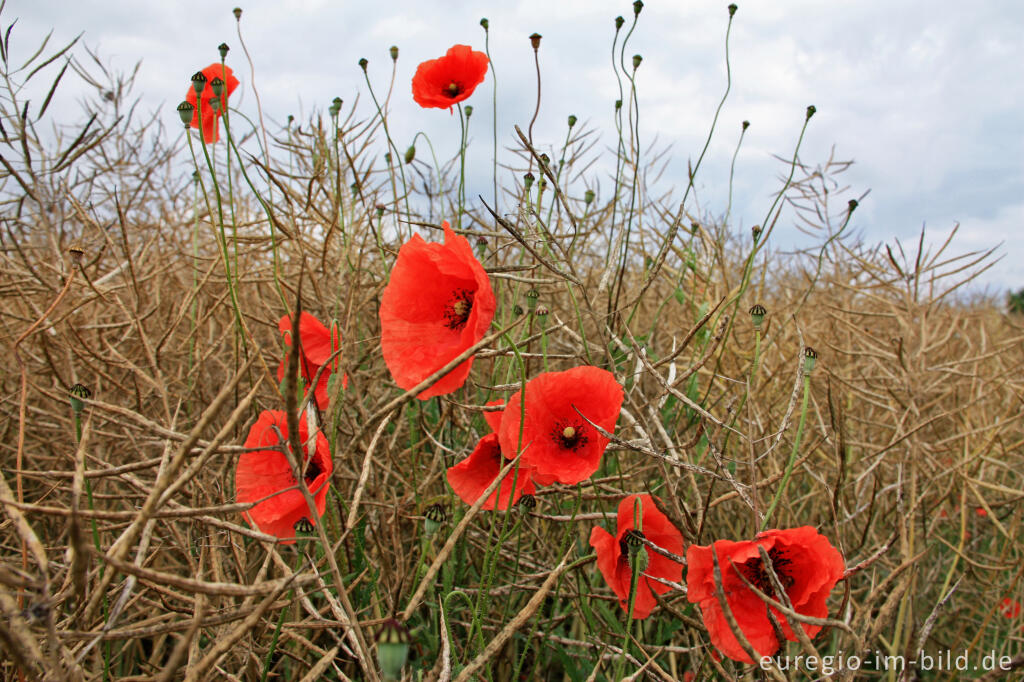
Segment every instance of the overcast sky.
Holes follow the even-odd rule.
[[[961,223],[955,253],[1001,245],[1003,260],[984,277],[994,288],[1024,288],[1024,48],[1024,3],[1014,0],[967,3],[955,0],[824,2],[820,0],[740,1],[730,40],[733,88],[697,184],[701,207],[716,214],[724,213],[729,165],[743,119],[752,122],[737,161],[733,216],[738,231],[762,220],[782,168],[771,154],[791,155],[808,104],[817,108],[800,153],[811,166],[826,161],[834,144],[836,158],[856,161],[842,177],[854,197],[870,190],[853,223],[868,244],[899,239],[910,247],[925,224],[929,241],[941,242],[955,224]],[[357,59],[366,56],[375,89],[385,90],[391,72],[389,46],[401,47],[390,121],[396,144],[404,150],[418,129],[427,132],[445,155],[457,145],[458,119],[441,110],[421,110],[412,102],[408,84],[417,64],[461,42],[483,50],[482,16],[490,20],[491,51],[497,73],[500,145],[512,145],[514,123],[526,128],[534,108],[535,79],[528,35],[536,31],[544,36],[540,56],[544,94],[534,137],[540,145],[555,148],[564,138],[566,117],[572,113],[602,134],[598,150],[614,146],[613,103],[619,95],[609,56],[616,14],[632,20],[632,4],[624,0],[537,0],[494,2],[419,0],[336,2],[325,0],[240,0],[243,36],[256,63],[256,81],[267,116],[282,123],[289,113],[301,121],[340,95],[349,104],[360,94],[360,114],[372,113]],[[2,16],[5,26],[18,17],[12,50],[24,58],[51,27],[58,43],[84,31],[84,40],[114,69],[128,71],[141,59],[137,92],[145,111],[160,111],[169,127],[178,128],[174,108],[184,95],[190,74],[218,59],[216,46],[223,41],[233,48],[228,60],[243,84],[231,102],[246,112],[256,111],[249,71],[239,47],[232,2],[189,0],[164,2],[9,0]],[[697,158],[725,84],[724,44],[727,2],[650,0],[644,8],[627,52],[645,57],[638,74],[642,142],[672,147],[671,161],[660,183],[664,188],[685,183],[687,160]],[[490,196],[491,75],[468,103],[475,105],[469,163],[480,192]],[[798,242],[791,215],[777,232],[779,246]]]

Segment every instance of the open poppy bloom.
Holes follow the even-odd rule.
[[[780,646],[768,616],[768,606],[741,579],[740,574],[765,594],[778,601],[771,580],[757,547],[763,547],[771,560],[774,571],[797,613],[818,618],[828,617],[826,600],[845,570],[844,559],[838,550],[812,526],[766,531],[758,534],[754,540],[737,542],[721,540],[710,546],[689,546],[686,556],[688,566],[687,585],[689,602],[699,604],[712,643],[726,656],[742,663],[753,663],[732,632],[716,596],[713,552],[717,555],[726,601],[742,632],[759,656],[773,656]],[[798,640],[784,615],[772,608],[772,612],[788,641]],[[820,625],[800,624],[811,639],[822,629]]]
[[[599,468],[601,457],[609,442],[587,420],[610,432],[614,430],[624,397],[623,389],[609,371],[592,366],[583,366],[560,372],[546,372],[526,383],[525,417],[522,421],[522,437],[520,449],[521,394],[517,392],[509,399],[499,430],[501,448],[506,457],[512,458],[522,448],[522,465],[533,470],[534,481],[540,485],[548,485],[556,481],[565,484],[575,484],[588,478]]]
[[[605,580],[619,598],[620,606],[628,612],[629,595],[632,584],[632,568],[629,561],[630,543],[634,545],[636,552],[646,552],[648,566],[640,571],[632,616],[635,620],[648,617],[657,603],[653,593],[663,594],[671,590],[670,586],[647,577],[652,576],[675,582],[681,581],[683,568],[681,564],[648,549],[639,540],[644,539],[676,555],[682,555],[683,541],[681,533],[655,505],[649,494],[629,495],[621,501],[618,508],[616,532],[615,537],[598,525],[591,530],[590,543],[597,553],[597,565]],[[638,500],[642,509],[639,519],[635,519],[635,507]],[[638,524],[643,530],[637,530]]]
[[[1013,619],[1019,617],[1022,611],[1022,606],[1020,602],[1008,598],[1004,598],[999,606],[999,610],[1002,615],[1008,619]]]
[[[484,79],[488,69],[489,61],[485,53],[475,51],[468,45],[453,45],[443,57],[423,62],[418,66],[412,81],[413,99],[423,108],[450,108],[456,103],[467,99]]]
[[[308,386],[323,366],[330,364],[321,373],[314,392],[317,405],[320,409],[326,409],[329,403],[328,382],[332,372],[339,368],[339,358],[330,358],[340,347],[341,340],[339,331],[330,332],[323,323],[313,315],[303,311],[299,320],[299,371]],[[280,319],[278,329],[284,335],[285,345],[291,347],[292,320],[288,314]],[[287,357],[281,361],[277,373],[278,382],[283,380],[287,362]],[[345,374],[342,378],[342,386],[347,388],[349,378]]]
[[[467,239],[454,233],[447,221],[443,223],[445,244],[429,243],[416,234],[401,247],[388,284],[383,291],[379,313],[381,324],[381,349],[386,365],[398,386],[407,390],[415,387],[480,340],[490,325],[496,309],[496,302],[487,274],[474,255]],[[417,396],[422,400],[450,393],[461,387],[468,377],[473,361],[471,356]]]
[[[295,525],[304,519],[315,524],[325,510],[327,492],[333,467],[328,441],[322,432],[316,431],[315,451],[312,457],[302,456],[305,482],[315,501],[317,518],[312,519],[305,497],[297,487],[297,480],[282,448],[289,447],[286,414],[282,411],[263,411],[248,433],[244,447],[252,449],[240,455],[235,474],[236,502],[241,503],[259,502],[245,513],[247,521],[263,532],[282,538],[295,538]],[[299,419],[299,434],[305,455],[308,432],[305,419]],[[294,539],[286,539],[284,544],[292,543]]]
[[[201,70],[206,79],[206,83],[201,94],[201,101],[197,101],[197,96],[194,88],[190,86],[184,99],[195,107],[190,127],[202,130],[203,140],[208,143],[219,141],[219,127],[218,120],[223,113],[227,106],[227,99],[240,83],[233,75],[232,70],[228,67],[219,63],[215,63]],[[215,77],[224,81],[224,88],[220,96],[221,102],[216,112],[210,102],[216,99],[211,84]]]
[[[492,433],[483,437],[469,457],[449,468],[447,472],[447,479],[453,490],[465,503],[472,505],[493,482],[507,461],[502,455],[497,434]],[[519,466],[518,471],[514,468],[506,474],[499,488],[491,493],[480,509],[486,510],[504,510],[515,504],[523,494],[534,494],[536,490],[527,469]]]

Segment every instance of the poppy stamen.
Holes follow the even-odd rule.
[[[459,289],[454,292],[453,299],[445,308],[443,316],[445,321],[445,326],[455,331],[460,331],[464,328],[472,310],[474,296],[473,292],[465,289]]]
[[[322,472],[321,468],[315,459],[309,460],[304,476],[304,480],[309,487]]]
[[[762,592],[771,597],[775,598],[774,586],[766,568],[761,558],[756,558],[739,565],[739,569],[747,579]],[[792,562],[784,556],[778,548],[771,548],[768,553],[774,571],[781,585],[787,590],[792,586],[795,581],[787,572],[787,568]]]
[[[455,82],[453,81],[449,83],[446,89],[446,94],[450,97],[454,98],[460,94],[460,86]]]
[[[575,452],[587,445],[588,439],[584,433],[582,424],[571,425],[563,423],[557,424],[554,430],[553,435],[555,441],[561,448]]]

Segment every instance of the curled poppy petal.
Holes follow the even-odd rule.
[[[469,45],[453,45],[443,57],[422,62],[418,67],[412,81],[413,98],[423,108],[450,108],[456,103],[465,100],[485,78],[489,63],[486,53],[474,51]]]
[[[338,356],[331,358],[341,345],[341,335],[336,329],[332,334],[322,322],[311,314],[303,311],[299,319],[300,351],[299,355],[300,373],[308,385],[319,371],[320,376],[315,389],[316,405],[321,409],[326,409],[329,404],[329,395],[328,384],[332,371],[339,368]],[[290,315],[285,315],[279,321],[278,328],[283,335],[286,346],[291,347],[292,320]],[[278,382],[283,380],[287,361],[286,357],[280,363],[277,373]],[[342,388],[348,387],[348,376],[342,375]],[[330,360],[330,365],[321,372],[320,368],[325,366]]]
[[[380,312],[382,353],[386,364],[397,385],[406,391],[416,386],[481,339],[490,325],[496,309],[496,302],[487,274],[475,257],[467,239],[454,233],[447,222],[443,223],[445,244],[427,243],[417,234],[402,246],[381,299]],[[417,396],[422,400],[456,391],[467,380],[473,360],[471,356]]]
[[[236,503],[258,503],[246,512],[246,520],[263,532],[282,538],[294,538],[295,524],[303,518],[309,519],[315,524],[324,511],[333,464],[326,437],[318,430],[315,435],[315,450],[312,456],[303,456],[304,480],[314,499],[318,518],[312,519],[305,497],[297,487],[297,480],[282,448],[289,448],[287,420],[284,411],[263,411],[250,429],[244,446],[249,449],[240,456],[235,473]],[[299,437],[305,448],[308,438],[308,430],[304,419],[299,419]],[[284,543],[291,543],[294,539],[284,539]]]
[[[646,540],[671,553],[681,556],[683,549],[683,540],[681,534],[662,512],[658,510],[650,494],[629,495],[621,501],[618,508],[616,533],[613,537],[609,532],[598,526],[592,529],[590,543],[597,554],[598,568],[607,583],[619,598],[620,606],[628,612],[630,591],[632,583],[632,569],[629,563],[626,535],[637,530],[638,526],[642,527],[642,535]],[[683,568],[681,564],[659,554],[642,548],[647,554],[648,565],[638,579],[633,609],[633,619],[647,618],[657,604],[654,594],[663,594],[671,590],[670,586],[656,580],[650,580],[649,576],[677,582],[681,580]],[[641,515],[639,519],[635,518],[636,505],[639,500]]]
[[[497,434],[492,433],[482,438],[470,456],[448,469],[447,478],[454,492],[467,504],[473,504],[493,482],[507,461],[501,454]],[[520,466],[518,473],[514,468],[505,476],[498,490],[493,491],[481,508],[485,510],[506,509],[517,502],[523,494],[535,494],[535,487],[530,478],[528,470]]]
[[[504,411],[499,434],[502,450],[507,457],[513,457],[521,448],[523,464],[534,471],[534,480],[541,485],[553,483],[573,484],[587,479],[598,469],[601,457],[610,440],[598,432],[588,420],[608,432],[614,431],[623,400],[623,390],[610,372],[596,367],[584,366],[560,372],[543,373],[526,384],[525,418],[521,420],[522,402],[520,392],[510,398]],[[523,425],[520,449],[520,421]]]
[[[191,85],[186,94],[186,101],[195,107],[190,125],[193,128],[202,130],[204,142],[211,143],[219,141],[218,120],[227,106],[227,99],[239,84],[230,67],[217,62],[201,70],[206,79],[206,84],[201,94],[201,99],[197,98],[195,90]],[[210,82],[215,78],[221,78],[225,84],[221,97],[221,104],[215,112],[210,102],[216,98]]]
[[[709,546],[690,546],[686,552],[688,600],[699,605],[712,642],[724,655],[741,662],[753,663],[738,641],[727,621],[715,594],[714,555],[718,558],[726,600],[742,632],[760,656],[772,656],[780,645],[768,616],[767,605],[744,583],[743,577],[767,595],[774,596],[774,587],[761,558],[759,547],[763,547],[771,560],[774,570],[797,613],[819,618],[828,617],[827,597],[845,571],[845,562],[838,550],[813,527],[805,526],[800,528],[762,531],[753,541],[717,541]],[[786,618],[772,608],[787,640],[798,640]],[[801,624],[808,637],[813,637],[821,630],[821,626]]]

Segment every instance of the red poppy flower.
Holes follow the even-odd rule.
[[[619,598],[621,607],[628,611],[629,594],[632,582],[632,569],[628,560],[628,536],[640,535],[655,545],[679,556],[683,550],[683,541],[681,533],[656,507],[650,495],[640,494],[627,496],[619,503],[615,537],[599,526],[592,528],[590,543],[597,553],[597,565],[605,580]],[[683,565],[645,548],[648,558],[648,565],[638,579],[636,596],[634,600],[633,619],[647,618],[657,603],[653,593],[663,594],[671,590],[670,586],[655,580],[649,580],[648,575],[679,583],[682,577]],[[641,531],[637,531],[634,517],[636,499],[641,503]]]
[[[288,447],[288,430],[284,411],[263,411],[248,433],[244,447],[252,449],[240,455],[235,474],[236,501],[241,504],[261,501],[246,512],[247,520],[261,531],[282,538],[294,538],[295,524],[303,518],[310,520],[310,511],[282,448]],[[323,433],[317,430],[313,457],[304,456],[305,482],[314,498],[318,519],[311,519],[314,524],[324,512],[328,487],[333,465],[328,442]],[[305,449],[308,433],[305,419],[299,419],[299,435]]]
[[[481,339],[492,321],[496,308],[496,302],[487,274],[475,257],[467,239],[454,233],[446,220],[443,224],[445,243],[428,243],[416,234],[401,247],[388,284],[383,291],[380,309],[382,355],[392,376],[399,387],[408,390],[420,383]],[[472,356],[417,396],[422,400],[456,391],[467,380],[473,360]]]
[[[319,409],[326,409],[329,403],[328,381],[333,371],[338,369],[340,362],[337,356],[331,359],[332,354],[340,347],[341,340],[339,331],[334,330],[332,334],[322,322],[313,315],[303,311],[300,316],[299,325],[300,347],[299,360],[301,377],[309,384],[320,369],[330,361],[330,365],[321,373],[314,394]],[[290,315],[280,318],[278,329],[284,335],[285,345],[291,346],[292,321]],[[283,380],[287,361],[286,357],[281,361],[277,373],[278,382]],[[347,374],[342,376],[342,386],[347,389],[348,381]]]
[[[218,120],[227,106],[227,99],[240,83],[233,75],[232,70],[228,67],[219,63],[215,63],[201,70],[207,81],[201,95],[201,101],[197,103],[197,96],[194,88],[190,86],[184,99],[195,107],[190,125],[193,128],[200,129],[200,113],[202,120],[201,128],[204,141],[208,143],[219,141],[219,129]],[[210,104],[216,98],[210,82],[215,78],[221,78],[225,83],[224,89],[221,94],[221,103],[216,112]]]
[[[475,51],[468,45],[453,45],[442,58],[422,62],[418,67],[412,81],[412,91],[414,99],[422,108],[450,108],[456,103],[467,99],[484,79],[487,71],[489,62],[485,53]]]
[[[1004,598],[999,606],[999,610],[1002,615],[1008,619],[1013,619],[1018,617],[1022,611],[1022,606],[1020,602],[1008,598]]]
[[[593,366],[582,366],[561,372],[543,373],[526,384],[526,403],[522,431],[523,465],[534,470],[534,481],[540,485],[548,485],[556,481],[565,484],[573,484],[587,479],[598,469],[601,457],[609,441],[597,432],[587,419],[610,433],[614,430],[623,400],[623,390],[610,372]],[[509,400],[502,419],[499,434],[502,450],[507,457],[513,457],[519,448],[521,400],[520,393],[516,393]]]
[[[758,534],[753,541],[718,541],[709,546],[689,546],[686,556],[688,568],[687,582],[689,602],[699,603],[712,643],[725,655],[739,662],[753,663],[732,632],[716,597],[713,550],[717,556],[722,578],[722,588],[731,611],[744,635],[760,656],[772,656],[780,646],[767,613],[767,605],[740,579],[740,574],[764,593],[774,598],[772,582],[762,562],[758,547],[765,547],[777,575],[797,613],[822,619],[828,615],[826,600],[845,569],[843,557],[814,527],[805,526],[787,530],[769,530]],[[793,642],[797,639],[784,616],[773,608],[773,612],[787,639]],[[814,637],[822,626],[801,624],[808,637]]]
[[[473,504],[494,480],[507,461],[502,455],[497,434],[492,433],[482,438],[470,456],[447,470],[448,481],[455,493],[467,504]],[[534,494],[536,490],[527,469],[520,466],[518,472],[514,468],[505,476],[499,489],[493,492],[482,506],[483,510],[506,509],[517,502],[523,494]]]

